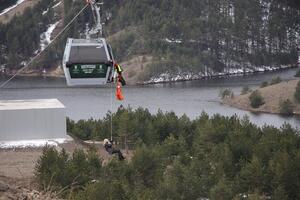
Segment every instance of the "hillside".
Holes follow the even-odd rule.
[[[260,93],[264,100],[265,104],[264,104],[258,108],[252,108],[250,104],[250,100],[249,99],[250,93],[243,95],[234,96],[233,98],[227,98],[223,100],[223,103],[237,108],[251,111],[255,112],[278,113],[280,113],[280,102],[284,101],[288,99],[292,101],[294,108],[294,113],[296,114],[300,114],[300,103],[297,102],[294,97],[295,89],[299,80],[292,80],[288,81],[285,81],[278,84],[272,85],[262,88],[257,89]]]
[[[252,0],[242,1],[225,1],[219,0],[212,2],[192,0],[188,2],[176,0],[171,4],[167,1],[141,1],[119,1],[117,5],[105,1],[109,8],[106,30],[109,35],[120,32],[127,31],[112,41],[113,46],[118,59],[127,60],[138,55],[150,55],[154,57],[155,62],[151,63],[145,68],[148,79],[154,82],[159,80],[166,81],[181,79],[183,74],[191,79],[202,77],[206,75],[215,75],[227,73],[262,71],[296,64],[298,56],[294,45],[299,43],[290,37],[285,34],[287,28],[298,33],[299,22],[293,17],[300,15],[298,10],[281,1],[256,1]],[[133,28],[128,30],[128,26]]]
[[[166,81],[192,79],[200,78],[206,76],[233,73],[242,73],[271,70],[286,67],[295,66],[298,58],[297,46],[299,46],[299,23],[300,11],[294,1],[266,0],[259,1],[253,0],[240,1],[234,0],[229,1],[219,0],[211,2],[203,0],[191,0],[187,2],[182,0],[175,0],[171,2],[167,0],[158,1],[142,0],[117,1],[104,0],[102,18],[105,24],[105,34],[108,38],[113,48],[116,59],[120,62],[126,63],[143,56],[151,57],[153,61],[143,63],[143,68],[138,81],[150,81],[155,82],[159,80]],[[81,0],[42,0],[33,7],[24,12],[23,16],[15,17],[8,23],[0,25],[0,65],[8,71],[19,68],[38,51],[41,42],[40,37],[42,33],[46,32],[49,26],[60,20],[64,25],[83,7],[85,2]],[[91,25],[91,13],[88,8],[75,22],[71,27],[34,66],[39,70],[57,67],[61,61],[64,45],[67,37],[84,37],[87,22]],[[64,5],[62,10],[54,10],[54,5],[60,2]]]
[[[26,0],[21,3],[17,5],[17,6],[5,13],[1,15],[0,16],[0,23],[6,23],[10,21],[15,15],[22,15],[27,8],[32,7],[38,3],[40,1],[38,0]]]
[[[43,190],[42,192],[35,179],[35,167],[39,158],[43,155],[43,148],[39,147],[17,147],[3,148],[3,145],[0,149],[0,200],[15,199],[50,200],[62,199],[56,197],[58,193],[54,193],[50,190],[52,190],[51,185],[48,185],[49,188]],[[101,142],[89,141],[84,142],[79,140],[68,139],[68,140],[61,144],[58,144],[55,148],[60,151],[63,149],[67,152],[71,154],[75,152],[79,149],[86,151],[88,151],[89,147],[95,147],[97,150],[97,156],[102,159],[102,163],[107,163],[114,158],[105,151]],[[131,159],[133,153],[123,152],[127,159]]]

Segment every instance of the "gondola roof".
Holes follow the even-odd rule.
[[[68,64],[73,63],[107,63],[109,59],[107,56],[107,53],[105,47],[106,44],[103,40],[99,39],[95,40],[77,39],[73,39],[71,45],[70,53],[68,61]]]

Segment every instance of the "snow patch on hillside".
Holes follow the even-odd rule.
[[[57,22],[49,25],[48,28],[45,32],[40,35],[40,43],[41,51],[43,51],[46,47],[47,45],[51,43],[51,35],[54,30],[59,23],[59,21]]]
[[[165,38],[165,41],[169,43],[174,43],[181,44],[182,43],[182,39],[173,39]]]
[[[46,10],[42,12],[42,15],[44,15],[48,13],[49,12],[49,8],[46,9]]]
[[[59,2],[52,7],[53,8],[54,8],[60,5],[62,2],[61,1]]]
[[[214,72],[208,68],[206,72],[201,72],[197,73],[188,71],[189,72],[182,72],[179,70],[176,72],[169,72],[169,71],[156,76],[152,76],[148,81],[143,82],[143,85],[144,84],[164,83],[169,82],[188,81],[189,80],[198,80],[204,78],[215,77],[232,76],[248,74],[255,73],[271,71],[274,71],[282,69],[290,68],[292,66],[282,65],[279,67],[266,66],[256,67],[250,67],[252,68],[245,67],[244,69],[238,68],[230,68],[225,70],[227,71],[219,72]]]
[[[3,15],[16,7],[20,4],[24,2],[26,0],[19,0],[16,2],[17,3],[3,10],[0,14],[0,16]]]
[[[42,15],[44,15],[48,13],[50,9],[51,8],[47,8],[46,10],[42,12]],[[52,5],[52,9],[53,9],[60,5],[61,3],[61,1],[58,2],[58,3],[53,6]]]

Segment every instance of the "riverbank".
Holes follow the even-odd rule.
[[[262,73],[265,73],[277,71],[282,71],[294,68],[298,68],[299,64],[293,64],[289,65],[284,65],[276,67],[267,66],[261,67],[253,67],[251,70],[250,68],[240,69],[231,68],[226,70],[226,72],[211,72],[213,71],[206,72],[202,72],[196,73],[192,72],[168,73],[170,72],[163,73],[157,76],[151,77],[150,80],[141,82],[137,82],[138,85],[145,85],[161,83],[179,82],[196,80],[207,79],[221,78],[235,76],[244,76]]]
[[[20,74],[18,74],[18,76],[23,77],[47,77],[60,78],[64,78],[64,74],[63,69],[59,66],[55,68],[53,68],[42,70],[28,69],[24,71]],[[13,76],[16,72],[17,74],[17,70],[14,70],[7,73],[1,73],[5,76]]]
[[[284,71],[299,67],[296,65],[288,65],[279,67],[275,67],[257,68],[256,69],[243,71],[242,69],[232,69],[227,72],[214,73],[204,74],[201,73],[197,74],[190,72],[191,73],[184,72],[186,73],[177,74],[165,73],[155,78],[154,76],[147,81],[138,81],[145,78],[144,69],[147,64],[151,63],[153,58],[150,56],[138,56],[128,61],[120,63],[124,67],[124,71],[123,75],[128,85],[148,85],[166,83],[191,81],[195,80],[210,79],[230,77],[239,76],[248,76],[250,75],[266,73],[278,71]],[[17,76],[24,77],[42,77],[65,78],[64,73],[62,67],[58,66],[59,67],[49,69],[43,71],[39,70],[29,69],[23,72]],[[10,71],[9,73],[5,73],[5,76],[11,76],[17,72],[15,71]]]
[[[232,98],[227,98],[223,99],[222,103],[237,108],[253,112],[259,112],[277,114],[281,114],[280,109],[280,103],[288,99],[292,102],[294,109],[294,114],[296,115],[300,115],[300,103],[298,103],[294,97],[294,95],[295,89],[299,80],[300,79],[295,79],[297,80],[284,81],[280,83],[262,88],[257,89],[260,93],[263,98],[265,103],[258,108],[253,108],[251,107],[249,97],[251,93],[246,94],[242,95],[233,96]]]

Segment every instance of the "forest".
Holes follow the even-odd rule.
[[[149,77],[168,71],[173,72],[184,72],[189,71],[202,74],[208,67],[209,72],[221,72],[235,68],[244,70],[269,67],[279,67],[283,65],[296,65],[298,57],[297,47],[299,43],[299,26],[300,10],[297,1],[265,0],[247,0],[243,1],[235,0],[192,0],[188,1],[180,0],[169,1],[165,0],[160,1],[146,0],[114,1],[104,0],[102,17],[104,21],[105,35],[111,43],[117,60],[124,61],[139,55],[150,55],[154,57],[154,61],[147,67]],[[19,63],[31,57],[38,48],[40,40],[39,36],[54,19],[53,13],[42,16],[42,12],[53,5],[53,0],[42,0],[39,4],[25,12],[23,16],[15,17],[9,24],[0,25],[0,63],[4,63],[9,67],[20,67]],[[64,45],[67,37],[84,37],[85,24],[92,21],[91,12],[86,10],[73,25],[45,56],[41,61],[45,68],[60,64]],[[84,5],[84,1],[78,0],[74,1],[64,0],[64,8],[61,15],[65,25]]]
[[[40,34],[46,31],[48,24],[50,24],[54,21],[55,17],[53,12],[51,8],[54,4],[53,0],[43,0],[38,3],[32,8],[27,8],[23,14],[24,15],[15,16],[9,23],[5,24],[0,24],[0,65],[5,64],[9,68],[20,68],[24,63],[28,62],[33,55],[40,51]],[[43,15],[43,11],[47,10],[49,7],[50,11]]]
[[[159,111],[155,114],[150,114],[148,110],[140,108],[135,110],[121,107],[113,116],[114,138],[125,136],[132,141],[134,155],[130,160],[120,161],[116,158],[105,164],[97,155],[97,149],[92,148],[88,151],[78,150],[69,156],[64,150],[59,152],[51,147],[45,148],[36,166],[36,177],[42,188],[50,188],[54,191],[58,191],[61,196],[71,199],[119,199],[209,199],[213,200],[228,199],[256,199],[295,200],[300,198],[300,140],[299,131],[286,124],[279,128],[268,126],[259,127],[251,123],[246,116],[241,119],[236,116],[226,117],[217,114],[210,117],[205,113],[193,120],[184,115],[179,117],[172,112],[165,112]],[[110,113],[101,120],[81,120],[77,122],[68,119],[68,131],[83,139],[101,140],[109,137]]]
[[[179,70],[204,71],[205,66],[216,71],[222,71],[231,68],[250,68],[268,66],[278,66],[296,63],[297,55],[296,47],[299,42],[299,10],[288,6],[285,1],[253,0],[240,1],[236,0],[199,1],[193,0],[188,2],[181,0],[174,0],[171,5],[168,0],[162,1],[151,1],[147,0],[141,1],[120,1],[119,6],[113,5],[112,12],[112,16],[107,26],[108,31],[111,35],[129,27],[128,32],[116,43],[127,44],[115,48],[117,55],[121,54],[117,52],[125,52],[124,56],[139,54],[150,54],[158,57],[158,64],[152,66],[152,73],[159,73],[169,70],[174,71]]]

